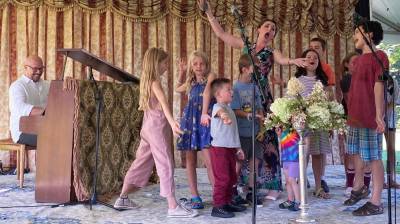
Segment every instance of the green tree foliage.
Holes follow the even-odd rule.
[[[386,52],[389,58],[390,68],[390,72],[394,72],[396,73],[400,72],[400,44],[383,44],[383,43],[379,45],[378,48]]]

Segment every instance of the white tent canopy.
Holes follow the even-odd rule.
[[[389,44],[400,44],[400,0],[371,0],[372,4],[372,20],[379,21],[382,25],[384,32],[384,37],[383,42]]]

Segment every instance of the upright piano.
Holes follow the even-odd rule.
[[[74,165],[75,159],[74,154],[78,143],[76,139],[77,129],[74,126],[74,119],[81,119],[76,117],[77,109],[80,105],[76,98],[76,92],[63,90],[63,80],[51,81],[47,105],[44,116],[32,116],[22,117],[20,121],[20,130],[24,133],[35,134],[38,136],[35,189],[35,201],[40,202],[65,203],[70,201],[87,199],[90,189],[79,189],[83,192],[77,195],[77,188],[82,188],[76,178]],[[139,79],[124,71],[104,61],[83,49],[59,49],[58,52],[102,73],[107,75],[120,82],[132,82],[137,86]],[[121,166],[124,170],[131,161],[126,161],[126,156],[121,161]],[[126,154],[126,146],[121,154]],[[113,150],[112,148],[107,150]]]

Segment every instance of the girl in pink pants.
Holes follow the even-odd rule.
[[[178,124],[174,119],[169,109],[167,101],[160,82],[159,77],[167,71],[168,67],[168,54],[164,51],[158,48],[151,48],[146,51],[143,60],[143,65],[140,86],[139,109],[144,111],[143,123],[140,135],[141,139],[139,147],[136,154],[136,158],[125,176],[123,187],[120,196],[115,202],[114,207],[121,209],[133,209],[139,207],[137,204],[128,198],[128,194],[133,192],[146,185],[153,169],[155,163],[157,172],[160,179],[160,195],[167,198],[168,204],[168,217],[193,217],[198,215],[198,212],[186,208],[178,204],[175,197],[174,169],[169,139],[171,127],[175,135],[182,134]]]

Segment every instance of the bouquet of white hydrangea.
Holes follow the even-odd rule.
[[[318,82],[314,85],[312,93],[308,96],[304,98],[300,95],[304,88],[301,82],[297,78],[293,78],[288,81],[287,94],[285,97],[276,99],[270,108],[272,113],[267,114],[265,121],[265,126],[266,130],[271,129],[274,127],[282,127],[286,129],[300,128],[304,129],[323,130],[338,130],[342,133],[345,129],[345,125],[346,121],[344,117],[344,113],[343,106],[335,101],[329,101],[325,91],[321,82]]]

